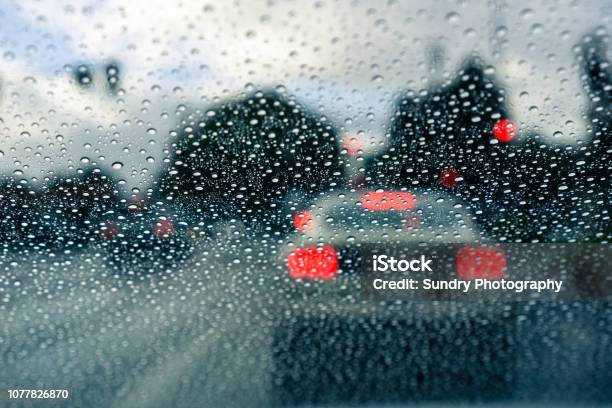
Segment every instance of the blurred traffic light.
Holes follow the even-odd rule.
[[[594,139],[579,146],[546,144],[537,134],[519,134],[517,123],[513,121],[505,103],[505,92],[479,59],[475,58],[468,60],[459,71],[455,79],[436,88],[419,92],[410,92],[398,102],[391,120],[388,149],[367,161],[366,170],[371,183],[378,186],[436,189],[446,190],[468,202],[480,226],[493,238],[510,241],[544,241],[575,214],[578,198],[592,195],[593,202],[602,203],[603,190],[595,185],[606,181],[609,196],[609,162],[604,156],[609,155],[609,138],[604,140],[610,125],[610,105],[612,90],[607,60],[602,54],[604,47],[592,40],[583,55],[585,66],[585,79],[592,103],[589,110],[593,126]]]
[[[483,176],[489,173],[492,163],[498,160],[500,144],[492,134],[495,125],[509,116],[506,108],[504,91],[498,86],[492,75],[487,74],[482,62],[477,57],[466,61],[453,80],[434,89],[418,93],[411,92],[399,101],[391,121],[389,147],[383,154],[368,160],[366,170],[376,184],[399,186],[413,186],[429,188],[450,188],[467,193],[483,181]],[[453,182],[449,183],[447,177],[440,177],[446,169],[453,169]]]

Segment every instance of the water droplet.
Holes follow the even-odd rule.
[[[507,27],[505,26],[500,26],[496,29],[495,33],[497,37],[504,37],[507,35],[508,31]]]
[[[450,13],[446,14],[445,19],[448,23],[453,24],[458,24],[460,20],[460,14],[456,12],[448,12]]]
[[[526,8],[527,9],[523,9],[520,13],[520,17],[525,19],[532,18],[534,15],[534,13],[532,9]]]

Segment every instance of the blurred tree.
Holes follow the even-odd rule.
[[[512,122],[506,105],[504,91],[478,58],[472,58],[465,62],[455,79],[435,89],[419,93],[409,92],[407,97],[401,99],[391,120],[389,148],[381,154],[368,160],[365,166],[371,181],[377,186],[435,189],[445,190],[470,204],[480,226],[493,238],[510,241],[543,241],[560,222],[566,207],[562,198],[569,196],[568,187],[569,177],[576,172],[575,162],[580,160],[571,146],[552,146],[540,141],[538,135],[531,134],[518,137],[517,125]],[[600,117],[602,109],[595,107],[593,111]],[[610,88],[600,84],[597,89],[604,90]],[[598,79],[602,80],[598,70],[594,70]],[[605,161],[597,158],[598,167]],[[598,126],[605,126],[599,118]],[[592,146],[603,144],[595,141]]]
[[[293,99],[272,91],[254,93],[237,100],[224,102],[201,113],[194,113],[184,122],[176,140],[172,145],[173,151],[170,168],[163,174],[158,183],[159,188],[158,199],[169,200],[190,208],[202,207],[204,202],[213,208],[220,217],[247,216],[268,211],[270,206],[290,193],[298,192],[308,196],[339,184],[342,180],[343,169],[340,157],[336,131],[326,118],[311,113]]]
[[[494,78],[485,74],[481,61],[477,57],[466,61],[455,79],[435,89],[419,93],[409,92],[407,97],[401,99],[391,120],[389,147],[384,153],[369,160],[366,165],[370,176],[376,183],[384,185],[451,188],[463,194],[474,193],[478,186],[484,182],[492,163],[502,147],[491,143],[493,125],[502,118],[508,118],[504,93],[496,84]]]
[[[577,151],[563,167],[563,190],[559,192],[558,212],[560,222],[554,227],[552,237],[558,241],[574,240],[599,242],[612,240],[612,223],[610,219],[611,199],[612,192],[611,185],[611,161],[610,134],[612,127],[612,71],[606,52],[609,45],[609,38],[606,34],[587,34],[577,47],[577,58],[583,69],[582,78],[589,105],[586,111],[590,135],[585,135],[577,146]]]

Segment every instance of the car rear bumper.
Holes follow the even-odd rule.
[[[428,319],[415,315],[410,317],[399,315],[395,317],[322,315],[313,312],[312,317],[301,316],[281,321],[273,337],[273,380],[276,397],[283,405],[315,404],[420,401],[497,401],[510,399],[516,384],[516,323],[512,317],[492,320],[469,314]]]

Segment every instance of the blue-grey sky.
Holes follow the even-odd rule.
[[[164,139],[176,123],[177,105],[205,107],[218,98],[224,98],[258,86],[282,86],[344,128],[346,135],[362,131],[366,141],[375,146],[383,139],[392,101],[398,93],[408,88],[419,90],[451,76],[465,56],[475,52],[495,67],[495,73],[506,86],[513,115],[523,131],[534,130],[551,142],[572,140],[584,136],[584,96],[572,47],[588,32],[612,25],[612,3],[601,1],[564,1],[521,2],[505,1],[271,1],[131,1],[68,2],[21,0],[0,3],[0,20],[2,128],[0,134],[3,164],[35,173],[49,167],[78,162],[83,157],[107,167],[119,160],[125,165],[116,171],[135,180],[159,163]],[[119,99],[73,91],[64,66],[86,61],[97,66],[109,59],[119,60],[123,67],[125,92]]]

